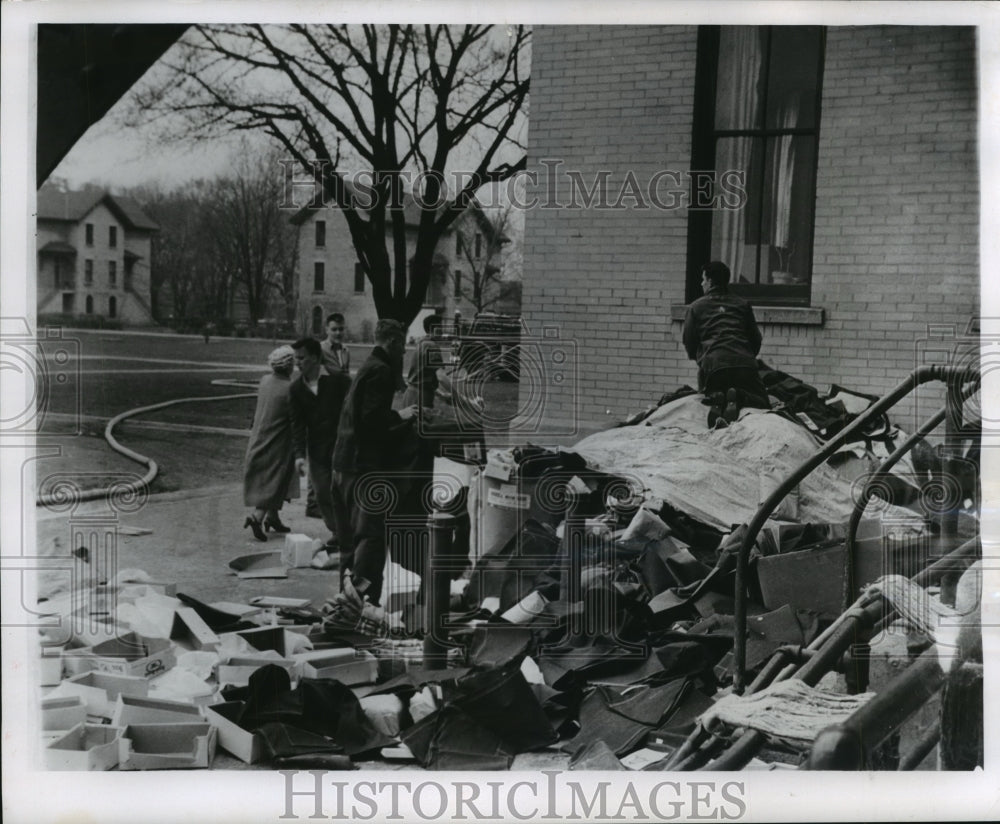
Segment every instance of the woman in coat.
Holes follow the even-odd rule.
[[[284,501],[298,496],[298,481],[295,471],[289,396],[295,353],[287,344],[276,349],[267,357],[272,373],[263,377],[260,382],[256,409],[245,460],[244,493],[245,505],[254,509],[244,522],[244,528],[250,528],[258,541],[267,541],[265,529],[283,533],[291,531],[279,519],[278,513]]]

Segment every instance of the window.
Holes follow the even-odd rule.
[[[110,287],[115,287],[117,280],[117,265],[116,261],[108,261],[108,282]]]
[[[324,291],[325,273],[325,264],[321,261],[316,261],[314,264],[314,281],[313,292],[320,292]]]
[[[456,257],[460,256],[462,252],[462,238],[461,234],[456,232],[455,239],[455,253]]]
[[[365,289],[365,273],[363,265],[359,262],[356,262],[354,272],[354,291],[357,293],[364,293]]]
[[[93,313],[93,296],[87,295],[85,303],[85,311],[88,315]]]
[[[462,295],[462,271],[457,269],[454,272],[454,297],[459,299]]]
[[[315,337],[321,335],[323,331],[323,320],[324,318],[322,306],[314,306],[312,313],[312,333]]]
[[[64,293],[62,296],[62,310],[63,314],[72,314],[75,310],[75,295],[72,293]]]
[[[478,259],[481,257],[482,249],[482,236],[479,232],[475,236],[475,258]]]
[[[316,247],[324,247],[326,239],[326,222],[322,220],[317,220],[315,223],[315,243]]]
[[[88,222],[85,226],[85,242],[87,246],[94,246],[94,225]]]
[[[108,316],[115,319],[117,310],[117,301],[116,296],[110,296],[108,304]]]
[[[819,27],[785,26],[766,27],[726,26],[699,29],[692,167],[695,171],[711,170],[707,184],[696,175],[689,214],[687,301],[700,296],[700,267],[710,260],[722,260],[730,267],[734,291],[759,304],[808,305],[810,294],[816,166],[823,55],[823,30]],[[714,190],[704,199],[707,185]]]
[[[117,248],[117,226],[109,226],[108,244],[110,248]]]
[[[84,263],[85,268],[84,275],[84,285],[91,285],[93,282],[93,260],[87,259]]]

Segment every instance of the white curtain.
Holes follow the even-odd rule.
[[[720,35],[715,128],[719,130],[757,127],[760,117],[760,97],[758,87],[762,63],[761,28],[740,26],[736,27],[722,27]],[[713,215],[712,258],[724,261],[730,268],[735,282],[742,276],[753,282],[755,274],[755,260],[746,260],[746,242],[743,230],[743,212],[734,210],[717,210]],[[717,141],[715,170],[719,174],[728,170],[739,170],[745,175],[744,185],[748,190],[752,183],[750,179],[750,159],[752,140],[748,138],[722,138]]]

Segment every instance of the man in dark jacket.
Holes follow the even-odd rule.
[[[334,477],[349,505],[353,538],[352,580],[354,587],[376,605],[380,601],[386,557],[386,511],[379,486],[386,483],[392,490],[388,497],[399,497],[391,472],[400,462],[400,451],[413,440],[413,426],[418,409],[415,405],[396,411],[392,409],[393,397],[400,379],[405,345],[405,331],[398,321],[383,319],[375,327],[375,347],[356,374],[342,409],[333,459]]]
[[[702,288],[705,294],[688,307],[683,326],[683,342],[689,358],[697,361],[699,389],[712,401],[712,410],[709,415],[709,426],[714,426],[721,419],[724,425],[738,417],[741,406],[769,407],[766,391],[760,379],[756,362],[762,340],[752,309],[748,303],[729,290],[730,270],[723,262],[713,261],[702,268]]]
[[[315,491],[316,501],[325,524],[332,534],[326,545],[328,552],[339,546],[342,557],[350,552],[352,542],[349,516],[345,502],[333,483],[332,460],[342,407],[351,382],[344,372],[328,373],[323,367],[323,355],[319,342],[312,338],[302,338],[292,345],[300,375],[291,383],[290,396],[293,442],[297,470],[303,476],[307,466],[310,484]]]

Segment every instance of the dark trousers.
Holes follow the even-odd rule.
[[[349,510],[343,495],[333,476],[331,460],[310,455],[308,459],[308,469],[310,485],[315,492],[316,502],[322,515],[325,524],[332,534],[331,542],[335,540],[342,552],[351,548],[353,541]]]
[[[383,572],[386,560],[386,509],[365,492],[372,479],[371,475],[334,472],[334,480],[347,504],[352,538],[351,545],[341,544],[341,573],[350,568],[355,586],[376,605],[380,603],[383,581]]]
[[[708,396],[716,392],[726,393],[731,387],[740,390],[743,394],[742,406],[769,409],[770,405],[766,390],[760,378],[759,372],[755,368],[741,367],[730,367],[716,370],[706,377],[704,394]]]

